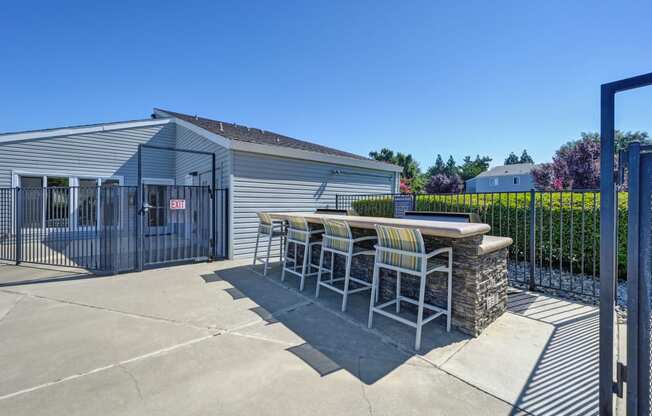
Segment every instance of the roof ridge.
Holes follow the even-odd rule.
[[[276,133],[268,130],[208,118],[195,115],[193,116],[186,114],[158,108],[154,108],[154,112],[159,111],[193,124],[231,140],[236,140],[245,142],[285,147],[331,155],[361,160],[375,160],[370,158],[337,149],[303,139],[297,139],[280,133]]]

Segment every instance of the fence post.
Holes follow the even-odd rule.
[[[529,272],[529,289],[534,290],[536,285],[535,284],[535,268],[536,246],[536,234],[535,236],[536,228],[536,193],[534,189],[530,189],[530,204],[529,208],[530,212],[530,218],[529,227],[530,231],[529,236],[529,252],[530,257]]]
[[[336,204],[335,209],[340,209],[339,206],[339,194],[336,194],[335,196],[335,200]]]
[[[14,234],[15,238],[15,264],[20,265],[22,258],[22,208],[19,204],[19,196],[20,188],[17,186],[14,190],[14,210],[15,232]]]
[[[417,200],[417,193],[413,193],[412,196],[413,197],[412,202],[412,211],[417,211],[417,204],[416,206]]]

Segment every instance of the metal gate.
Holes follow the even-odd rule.
[[[163,264],[225,257],[228,250],[228,189],[213,190],[207,186],[143,185],[141,187],[133,186],[0,188],[0,260],[58,266],[77,267],[99,272],[116,273],[138,270]]]
[[[628,182],[629,190],[628,207],[629,211],[628,222],[628,304],[627,329],[627,415],[650,415],[650,389],[651,341],[650,332],[652,321],[651,299],[652,295],[652,220],[652,146],[642,146],[638,143],[632,143],[628,149]]]
[[[211,257],[212,233],[212,200],[210,186],[187,186],[143,185],[144,200],[143,209],[144,213],[143,226],[143,263],[145,267],[158,264],[192,260],[206,260]]]

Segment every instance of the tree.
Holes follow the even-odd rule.
[[[525,149],[524,149],[520,157],[519,163],[527,163],[534,164],[534,160],[532,158],[527,152]]]
[[[458,174],[458,168],[456,162],[453,157],[454,156],[450,155],[449,158],[446,163],[444,173],[449,176],[454,176],[452,175]]]
[[[583,132],[578,140],[570,141],[560,147],[556,152],[552,162],[538,165],[532,171],[533,178],[537,186],[542,189],[552,189],[556,190],[571,189],[593,189],[599,187],[600,177],[600,135],[594,132],[588,133]],[[632,141],[638,141],[644,144],[651,144],[648,133],[639,131],[633,132],[627,132],[615,131],[615,151],[625,150]]]
[[[426,191],[431,194],[442,193],[458,193],[462,192],[463,188],[463,182],[459,175],[455,174],[450,176],[441,173],[435,175],[430,178],[430,180],[426,186]]]
[[[402,189],[408,189],[413,192],[420,192],[422,189],[425,181],[422,177],[421,171],[418,163],[411,154],[404,154],[400,152],[395,153],[391,149],[383,148],[379,151],[373,151],[369,152],[369,156],[374,159],[380,161],[388,162],[402,167],[401,180],[403,184]]]
[[[594,189],[599,187],[600,151],[600,142],[587,135],[583,135],[583,139],[563,145],[556,153],[551,163],[540,164],[532,170],[533,178],[537,186],[542,189],[549,190],[578,189]]]
[[[402,176],[407,179],[411,179],[420,174],[420,168],[418,162],[416,162],[411,154],[404,154],[400,152],[395,153],[391,150],[383,147],[379,152],[373,151],[369,153],[369,156],[375,160],[387,162],[403,167]]]
[[[379,152],[375,151],[373,151],[369,152],[369,157],[378,161],[382,161],[391,163],[395,163],[396,159],[396,157],[393,151],[389,149],[385,148],[382,148]]]
[[[529,163],[533,164],[535,162],[534,161],[531,156],[526,152],[528,151],[524,149],[522,152],[520,157],[519,157],[513,152],[511,152],[505,160],[504,164],[507,165],[520,164]]]
[[[509,156],[505,159],[504,164],[505,165],[509,165],[521,163],[519,162],[519,158],[514,152],[510,152]]]
[[[441,155],[442,154],[438,154],[434,165],[428,168],[426,172],[426,176],[429,178],[437,174],[442,174],[446,172],[446,166]]]
[[[469,179],[473,178],[477,176],[481,173],[487,170],[492,159],[487,156],[481,157],[477,154],[476,157],[473,161],[470,156],[466,156],[463,160],[463,164],[458,169],[461,179],[465,181]]]

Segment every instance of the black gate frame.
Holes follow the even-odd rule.
[[[600,415],[609,416],[613,415],[613,394],[618,388],[618,384],[614,382],[613,366],[614,354],[614,310],[616,286],[616,257],[617,253],[616,192],[614,157],[615,153],[615,95],[620,92],[652,85],[652,73],[645,74],[601,85],[601,162],[600,175],[601,179],[600,224],[600,308],[599,357],[600,361],[599,374],[599,407]]]
[[[216,157],[215,153],[195,150],[184,149],[146,144],[139,144],[138,149],[138,202],[137,239],[141,249],[138,251],[136,263],[136,271],[142,271],[144,266],[143,252],[144,226],[144,193],[142,179],[143,162],[142,159],[143,149],[150,149],[170,151],[210,156],[211,158],[211,188],[210,193],[212,197],[211,210],[212,227],[211,244],[211,249],[209,253],[209,261],[217,259],[217,233],[218,229],[217,224],[217,197],[216,174]],[[224,230],[228,229],[228,224],[225,224]],[[228,246],[226,249],[228,254]]]

